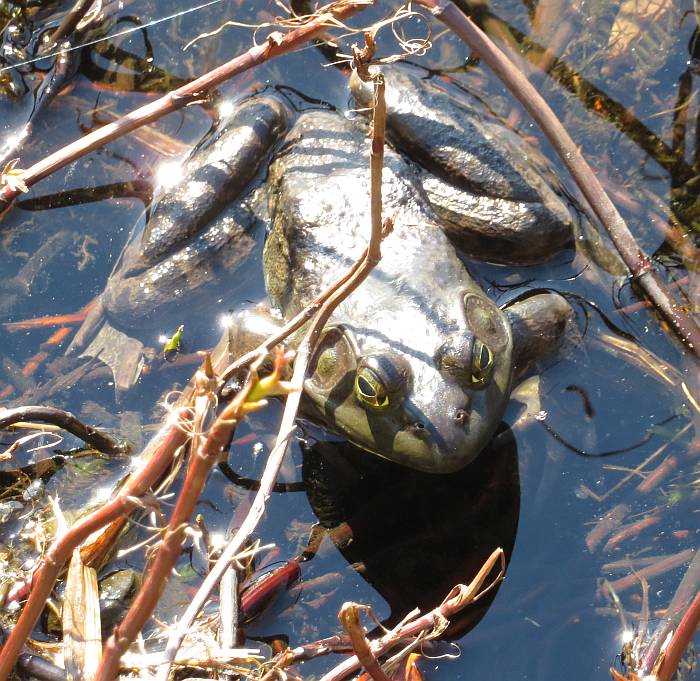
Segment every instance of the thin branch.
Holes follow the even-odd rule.
[[[199,500],[210,471],[227,448],[236,424],[251,409],[262,404],[261,400],[283,388],[279,382],[284,362],[281,351],[268,387],[267,379],[258,380],[255,368],[251,369],[246,383],[236,396],[223,410],[209,430],[200,448],[197,434],[193,435],[192,450],[188,471],[180,494],[155,558],[134,601],[122,621],[116,628],[105,644],[102,659],[95,675],[95,681],[110,681],[118,676],[120,659],[135,639],[155,608],[180,554],[188,525]],[[197,395],[213,405],[215,383],[210,361],[205,361],[205,369],[199,373]]]
[[[118,441],[103,432],[85,424],[71,413],[57,408],[40,406],[25,406],[12,409],[0,410],[0,430],[6,429],[17,423],[27,421],[48,423],[59,427],[77,437],[101,452],[108,454],[124,453],[126,449],[125,444]]]
[[[415,611],[393,629],[381,637],[370,642],[371,653],[375,656],[379,656],[409,637],[422,636],[426,640],[440,635],[447,626],[449,618],[481,598],[498,584],[504,578],[506,565],[503,548],[496,548],[482,566],[469,585],[459,584],[453,588],[438,607],[419,617],[415,617]],[[274,664],[260,681],[271,681],[280,678],[279,672],[286,668],[299,662],[330,653],[346,651],[345,641],[337,636],[312,644],[285,651],[279,655]],[[358,669],[360,665],[357,656],[352,656],[323,676],[321,681],[340,681]],[[486,580],[498,565],[498,574],[485,586]]]
[[[360,621],[359,612],[363,606],[356,603],[347,602],[342,605],[338,615],[339,620],[349,635],[352,646],[356,656],[366,671],[374,681],[391,681],[382,669],[377,659],[371,649]]]
[[[271,59],[285,54],[316,37],[328,28],[373,4],[373,0],[337,0],[319,11],[309,22],[286,34],[272,33],[262,44],[251,47],[248,51],[189,83],[144,106],[137,108],[116,121],[100,128],[54,152],[24,171],[20,177],[26,186],[30,187],[40,180],[79,158],[126,134],[163,116],[200,100],[213,89],[225,81]],[[0,188],[0,216],[20,193],[20,189],[6,184]]]
[[[653,675],[661,681],[669,681],[675,671],[682,654],[700,622],[700,551],[696,551],[692,561],[668,606],[666,614],[659,623],[649,641],[645,643],[644,650],[639,656],[639,667],[637,671],[641,677]]]
[[[58,42],[71,35],[90,8],[94,4],[95,0],[77,0],[68,12],[61,23],[51,36],[49,47],[55,47]]]
[[[375,656],[381,655],[408,637],[427,634],[426,638],[433,638],[439,636],[447,626],[449,618],[482,597],[502,580],[505,574],[505,554],[501,548],[496,548],[467,587],[463,584],[456,585],[450,592],[440,606],[422,616],[400,625],[383,636],[371,642],[371,650]],[[352,656],[322,677],[320,681],[340,681],[359,667],[359,661],[356,656]],[[499,570],[497,575],[486,587],[482,588],[488,577],[498,564]]]
[[[140,469],[124,486],[116,496],[97,511],[81,519],[64,534],[56,539],[42,559],[32,578],[31,593],[14,628],[0,651],[0,680],[8,677],[22,648],[43,610],[59,573],[76,548],[95,532],[118,518],[131,513],[139,507],[139,499],[148,493],[150,489],[163,474],[173,459],[176,452],[188,439],[187,431],[188,409],[182,408],[172,413],[169,421],[151,443],[147,451],[152,452]]]
[[[671,681],[675,674],[684,653],[700,624],[700,592],[698,592],[673,633],[656,670],[656,678],[660,681]]]
[[[611,201],[578,148],[547,103],[527,79],[496,45],[465,15],[452,2],[439,0],[416,0],[451,29],[481,57],[504,83],[539,125],[561,158],[594,211],[606,229],[617,250],[636,281],[693,355],[700,360],[700,328],[684,309],[671,297],[654,271],[649,259],[636,242],[627,225]]]

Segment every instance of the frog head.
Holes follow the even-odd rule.
[[[473,461],[488,442],[499,424],[508,399],[511,370],[512,337],[508,320],[498,307],[483,294],[472,292],[458,295],[463,316],[452,332],[435,339],[433,354],[417,352],[406,344],[387,337],[348,323],[335,324],[326,329],[312,360],[305,386],[308,408],[334,429],[343,433],[356,445],[394,462],[427,472],[446,473],[460,469]]]

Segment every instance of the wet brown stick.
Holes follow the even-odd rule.
[[[618,594],[631,588],[637,583],[640,578],[650,579],[670,571],[691,561],[695,554],[695,549],[685,549],[687,550],[666,557],[660,560],[656,563],[640,569],[634,573],[610,582],[610,586],[613,591]]]
[[[481,598],[501,581],[505,574],[505,554],[501,548],[496,548],[476,575],[468,585],[460,584],[456,585],[445,598],[442,604],[433,610],[402,625],[370,643],[372,653],[376,656],[383,654],[403,640],[423,634],[429,639],[439,635],[446,628],[450,617]],[[358,668],[359,662],[356,656],[352,656],[323,676],[319,681],[340,681]],[[499,572],[487,586],[483,585],[498,565]]]
[[[225,81],[271,59],[290,52],[324,32],[336,22],[347,18],[373,4],[373,0],[337,0],[319,11],[318,15],[302,26],[284,35],[273,33],[262,43],[191,82],[144,106],[137,108],[116,121],[94,131],[56,151],[24,171],[21,178],[28,187],[77,159],[117,138],[122,136],[167,114],[180,109],[199,100],[213,89]],[[20,193],[18,189],[5,184],[0,190],[0,213],[5,210]]]
[[[71,35],[90,8],[94,4],[95,0],[78,0],[71,8],[61,23],[51,36],[51,43],[50,47],[55,46],[58,42]]]
[[[101,452],[109,454],[121,453],[125,451],[124,445],[101,431],[85,424],[71,413],[57,408],[40,406],[25,406],[6,410],[0,410],[0,430],[5,429],[16,423],[25,421],[49,423],[57,426],[77,437]]]
[[[408,617],[394,629],[377,639],[370,641],[371,653],[375,656],[381,655],[404,640],[427,633],[426,640],[439,635],[448,624],[448,619],[469,605],[477,601],[493,588],[504,578],[506,566],[504,550],[499,547],[489,556],[469,585],[459,584],[453,588],[438,607],[421,616]],[[280,678],[281,671],[297,663],[333,653],[348,653],[349,641],[347,636],[335,636],[287,650],[278,655],[269,671],[262,677],[261,681],[274,681]],[[359,667],[360,661],[354,656],[347,659],[322,677],[321,681],[339,681],[345,678]],[[497,568],[499,573],[485,586],[487,579]]]
[[[684,650],[691,639],[700,622],[700,550],[695,554],[668,607],[666,615],[662,618],[640,655],[638,672],[641,677],[653,675],[660,680],[669,681],[673,675]]]
[[[665,650],[655,675],[658,681],[671,681],[676,673],[679,664],[687,647],[692,640],[695,633],[700,625],[700,592],[698,592],[673,633]]]
[[[354,651],[360,663],[374,681],[391,681],[382,669],[377,659],[371,649],[360,621],[359,612],[362,606],[356,603],[346,602],[341,607],[338,617],[342,625],[348,633]]]
[[[236,423],[242,419],[251,401],[263,399],[267,393],[253,398],[253,391],[261,385],[254,370],[251,370],[245,385],[232,401],[226,406],[208,431],[200,448],[198,441],[201,437],[196,434],[199,429],[196,421],[187,475],[153,562],[149,567],[139,592],[124,618],[105,643],[101,661],[94,677],[95,681],[110,681],[118,676],[121,657],[135,639],[153,612],[181,553],[188,526],[211,469],[227,449]],[[205,370],[199,373],[196,399],[201,397],[209,404],[213,404],[213,387],[215,383],[210,361],[205,361]],[[280,376],[282,364],[281,360],[276,366],[275,376]]]
[[[561,158],[599,219],[606,229],[618,252],[640,287],[695,357],[700,359],[700,329],[695,322],[668,293],[654,271],[650,260],[637,244],[627,225],[606,194],[592,170],[571,138],[547,103],[523,75],[494,43],[465,15],[453,3],[439,0],[418,0],[418,4],[423,6],[452,30],[483,59],[516,97],[539,125]]]

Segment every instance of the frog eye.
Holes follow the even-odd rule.
[[[411,373],[410,367],[401,355],[388,351],[364,355],[358,363],[354,383],[354,392],[357,400],[365,407],[377,410],[392,409],[400,405],[408,392]]]
[[[485,340],[491,352],[498,352],[508,345],[510,336],[509,325],[503,312],[489,299],[472,293],[466,295],[464,300],[466,317],[470,330],[475,337]],[[477,349],[475,342],[473,356],[478,357]]]
[[[494,362],[494,354],[490,347],[478,339],[475,339],[472,352],[471,371],[471,381],[474,386],[484,386],[490,379],[492,374]]]
[[[366,405],[378,409],[382,409],[389,406],[389,396],[383,382],[371,368],[365,366],[359,368],[356,375],[355,384],[355,393],[358,399]]]

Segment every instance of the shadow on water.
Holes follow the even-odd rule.
[[[320,442],[305,448],[302,470],[309,502],[321,525],[329,533],[345,524],[349,529],[336,544],[343,556],[389,605],[392,614],[383,621],[386,626],[394,625],[416,606],[424,612],[438,606],[455,583],[469,583],[495,548],[503,547],[508,561],[515,541],[520,505],[517,449],[513,435],[506,431],[467,469],[449,475],[433,475],[411,470],[365,454],[348,443]],[[451,623],[447,634],[453,638],[463,635],[482,618],[497,593],[496,588],[474,607],[469,608]]]

